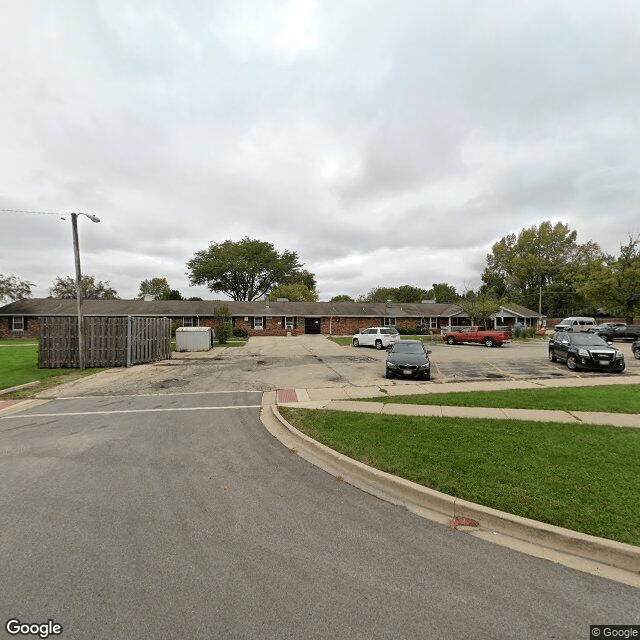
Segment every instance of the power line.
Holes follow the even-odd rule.
[[[19,213],[35,214],[44,215],[70,215],[70,212],[62,212],[38,211],[24,210],[4,209],[0,209],[0,212]]]

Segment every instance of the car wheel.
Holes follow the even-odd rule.
[[[488,347],[493,347],[495,343],[493,339],[488,337],[489,338],[485,338],[484,343],[485,346]]]
[[[357,339],[353,339],[352,343],[354,347],[359,347],[359,340]]]
[[[578,369],[578,365],[575,356],[571,355],[568,355],[566,362],[567,367],[571,370],[574,371]]]
[[[637,348],[633,350],[633,354],[635,359],[640,359],[640,347]]]
[[[615,372],[620,373],[624,372],[626,366],[624,362],[615,370]]]
[[[430,380],[430,372],[425,375],[425,380],[428,381]]]
[[[548,357],[550,362],[556,362],[557,360],[557,359],[552,349],[549,349]]]
[[[387,379],[391,379],[392,377],[391,373],[387,370],[385,375]]]
[[[376,339],[375,344],[376,349],[381,350],[383,349],[383,345],[381,340],[377,340]]]
[[[450,345],[455,345],[456,343],[456,339],[451,336],[447,338],[446,342]]]

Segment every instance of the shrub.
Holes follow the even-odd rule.
[[[248,338],[248,331],[244,329],[237,328],[233,328],[233,336],[239,338]]]
[[[400,335],[415,335],[416,333],[416,329],[412,327],[395,326],[397,330]]]
[[[220,344],[225,344],[232,335],[232,326],[230,322],[225,320],[222,320],[219,325],[216,333],[217,339]]]
[[[513,333],[513,339],[522,339],[533,338],[535,335],[535,328],[531,327],[530,328],[516,329]]]

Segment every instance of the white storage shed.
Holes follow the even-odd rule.
[[[176,329],[176,349],[178,352],[193,351],[203,351],[210,350],[213,344],[213,330],[209,327],[180,327]]]

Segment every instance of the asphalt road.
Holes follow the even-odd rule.
[[[165,393],[158,395],[56,399],[21,413],[0,417],[0,591],[2,619],[34,623],[50,619],[63,626],[63,638],[120,639],[370,638],[579,639],[588,639],[590,623],[638,623],[640,590],[539,560],[434,524],[338,481],[295,456],[269,435],[259,419],[260,392]]]

